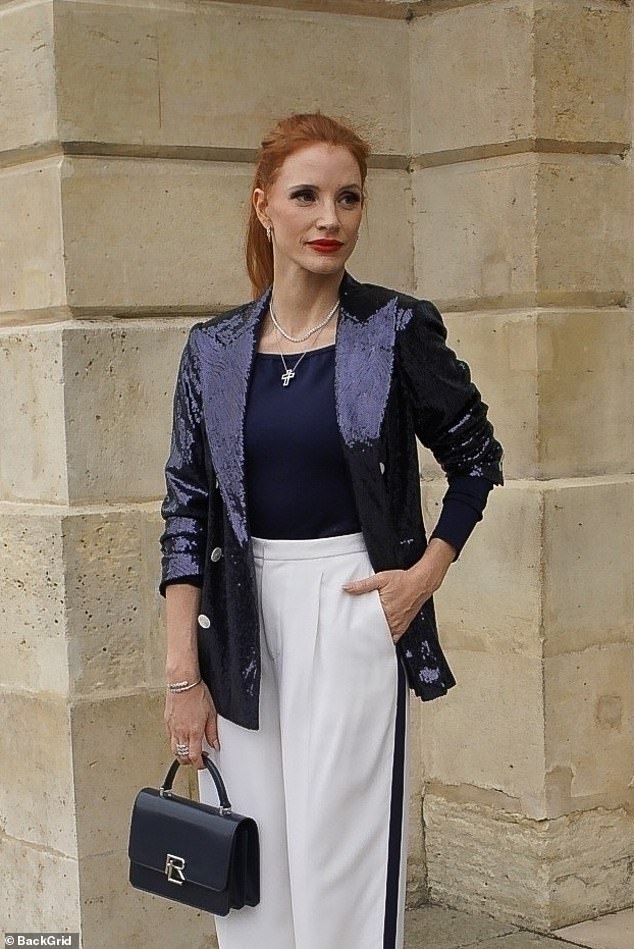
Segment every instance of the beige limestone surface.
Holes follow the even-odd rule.
[[[169,453],[173,395],[178,364],[193,319],[172,318],[156,320],[76,321],[63,327],[63,349],[66,377],[64,390],[67,452],[69,463],[69,495],[74,503],[103,504],[149,502],[162,497],[165,491],[164,467]],[[157,332],[162,342],[157,346]]]
[[[513,814],[498,807],[497,802],[477,803],[475,793],[469,798],[453,794],[451,787],[426,792],[423,803],[428,862],[428,879],[432,901],[445,903],[468,912],[489,912],[500,920],[548,932],[584,917],[610,912],[612,906],[629,907],[632,900],[630,866],[634,831],[634,819],[625,809],[608,810],[599,808],[549,821],[532,820],[520,813]]]
[[[490,410],[490,419],[505,450],[505,476],[511,479],[627,474],[634,454],[634,322],[631,309],[588,308],[566,310],[550,309],[449,313],[444,314],[450,346],[470,365],[473,378]],[[425,477],[441,475],[440,471],[427,452],[422,458]]]
[[[5,881],[9,884],[0,888],[0,918],[5,932],[50,932],[51,920],[55,922],[56,932],[79,932],[82,918],[79,873],[77,860],[55,850],[39,846],[2,832],[0,836],[0,852]]]
[[[67,694],[69,679],[66,628],[63,541],[60,519],[56,511],[50,510],[45,514],[38,508],[0,503],[0,620],[3,632],[0,638],[0,679],[3,688],[35,693],[40,691],[63,698]]]
[[[480,151],[527,149],[529,141],[558,142],[576,144],[589,151],[605,147],[622,152],[630,138],[630,61],[629,13],[623,4],[589,0],[582,4],[545,0],[504,0],[495,3],[439,4],[433,15],[417,18],[410,31],[412,74],[412,152],[427,161],[446,162]]]
[[[64,374],[60,326],[42,327],[26,329],[0,329],[0,404],[6,408],[0,413],[0,439],[3,449],[0,453],[0,501],[64,503],[68,498],[68,481],[64,413]]]
[[[0,313],[35,310],[64,305],[66,295],[63,259],[64,252],[59,180],[60,158],[49,158],[36,163],[27,163],[10,168],[0,169],[0,240],[2,248],[2,266],[0,270]]]
[[[415,261],[418,293],[435,300],[441,308],[474,309],[542,305],[569,306],[623,303],[631,283],[630,234],[629,220],[631,201],[628,165],[619,157],[607,155],[586,156],[530,154],[461,162],[448,166],[421,168],[413,174]]]
[[[634,643],[634,632],[631,620],[634,601],[634,549],[631,542],[634,529],[634,479],[631,475],[620,478],[612,476],[546,483],[544,497],[544,561],[550,568],[544,572],[544,648],[546,656],[608,646]]]
[[[563,781],[568,791],[568,811],[603,803],[613,806],[634,804],[634,789],[630,786],[634,767],[634,643],[599,645],[580,651],[545,659],[544,667],[545,728],[548,772],[558,772],[563,805]],[[629,845],[634,851],[634,838]]]
[[[58,0],[55,7],[56,51],[59,73],[60,137],[65,140],[136,144],[149,151],[153,146],[178,145],[234,150],[256,148],[274,118],[296,111],[321,111],[346,116],[368,135],[379,153],[403,155],[409,152],[409,78],[406,23],[349,16],[332,16],[247,5],[161,3],[151,8]],[[235,39],[239,34],[239,52],[236,56]]]
[[[51,1],[37,4],[0,6],[0,87],[2,94],[0,105],[0,166],[2,162],[2,152],[55,141],[57,135],[57,108],[55,84],[55,56],[53,44],[53,18],[54,5]]]
[[[533,133],[531,24],[533,3],[511,2],[476,4],[447,10],[416,20],[410,31],[412,83],[412,150],[415,155],[428,155],[494,143],[526,139]],[[448,110],[452,111],[452,122],[446,120]]]
[[[163,523],[154,505],[147,507],[74,514],[63,519],[63,529],[66,588],[66,617],[68,633],[68,668],[71,681],[70,691],[74,699],[97,700],[111,695],[163,687],[165,642],[160,613],[163,603],[157,590],[160,573],[160,552],[157,540]]]
[[[0,733],[0,759],[11,764],[10,779],[0,784],[0,812],[2,816],[2,833],[23,845],[29,844],[59,856],[74,858],[76,854],[76,817],[73,781],[70,713],[63,697],[42,692],[13,691],[3,690],[0,696],[0,708],[5,726]]]
[[[528,659],[539,660],[541,656],[541,544],[543,500],[539,482],[512,480],[502,488],[494,488],[489,497],[483,521],[478,525],[458,559],[452,566],[441,587],[434,596],[442,645],[454,651],[481,652],[498,657],[524,656]],[[425,481],[422,486],[425,522],[429,536],[438,518],[446,485],[443,481]],[[482,689],[482,701],[486,701],[491,691]]]
[[[423,755],[426,782],[441,783],[450,787],[480,789],[501,807],[530,816],[542,817],[544,810],[544,735],[542,699],[542,664],[540,659],[528,656],[507,654],[495,657],[483,652],[455,651],[448,647],[447,658],[459,684],[446,696],[425,708],[424,729],[427,735]],[[498,697],[494,707],[491,701],[491,695]]]

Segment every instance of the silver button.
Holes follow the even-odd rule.
[[[205,629],[209,629],[211,625],[211,621],[210,621],[209,617],[204,614],[198,615],[198,623],[201,627]]]
[[[379,466],[381,474],[384,474],[385,470],[385,464],[381,461],[379,464]]]
[[[216,546],[212,551],[210,555],[211,561],[215,563],[221,558],[222,554],[222,548]]]

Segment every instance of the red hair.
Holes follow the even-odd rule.
[[[273,183],[287,157],[305,146],[323,144],[346,147],[358,163],[363,187],[367,176],[367,162],[370,151],[370,145],[348,126],[328,116],[318,113],[293,114],[281,120],[262,141],[257,158],[252,193],[257,188],[267,191]],[[259,296],[273,281],[273,251],[251,201],[246,240],[246,265],[255,296]]]

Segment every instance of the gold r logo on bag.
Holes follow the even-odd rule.
[[[185,859],[179,856],[168,853],[166,858],[165,871],[169,881],[181,885],[185,881],[185,877],[183,871],[185,864]]]

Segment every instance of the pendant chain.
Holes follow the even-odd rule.
[[[292,368],[287,365],[284,354],[282,351],[280,341],[280,333],[288,339],[291,339],[281,329],[275,320],[271,310],[270,313],[277,331],[277,342],[282,362],[284,366],[284,372],[280,377],[284,387],[288,387],[291,381],[295,376],[296,371],[299,364],[306,354],[313,350],[305,350]],[[334,315],[340,302],[338,300],[334,307],[329,314],[326,320],[321,323],[315,330],[312,330],[310,336],[313,332],[317,332],[316,340],[327,323]]]

